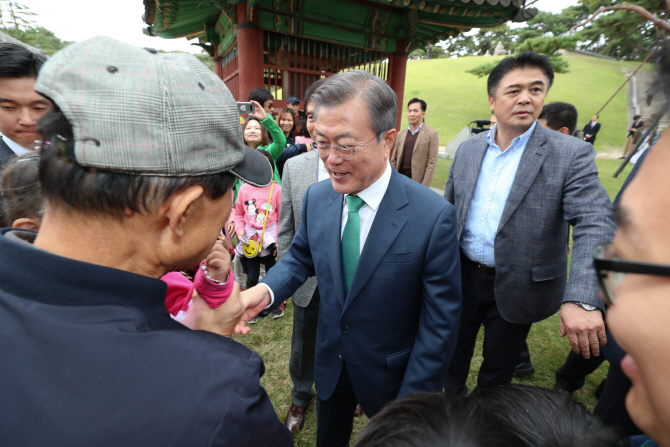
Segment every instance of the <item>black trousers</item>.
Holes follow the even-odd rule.
[[[246,258],[243,254],[240,258],[244,272],[247,276],[246,285],[248,289],[258,284],[260,273],[260,265],[264,263],[267,273],[276,263],[274,256],[271,254],[262,257],[258,256],[254,258]]]
[[[291,355],[289,363],[289,370],[293,385],[291,392],[293,404],[306,407],[316,394],[313,388],[314,381],[315,359],[316,329],[317,329],[320,294],[317,286],[309,303],[306,307],[299,306],[294,303],[293,324],[293,329],[291,343]]]
[[[605,357],[602,353],[598,357],[592,356],[587,360],[581,355],[576,354],[570,350],[565,363],[555,372],[556,382],[561,389],[566,391],[573,392],[583,387],[585,383],[586,376],[592,373],[605,361]]]
[[[616,429],[620,436],[634,436],[642,433],[630,418],[625,407],[625,397],[632,384],[620,368],[620,362],[625,354],[608,329],[607,334],[607,344],[601,348],[601,356],[585,359],[571,351],[568,356],[565,363],[556,372],[556,382],[560,388],[571,392],[579,389],[585,384],[585,377],[595,371],[607,359],[610,363],[605,384],[595,409],[594,413],[610,426]]]
[[[330,398],[326,400],[321,400],[317,395],[317,447],[348,447],[353,427],[354,412],[358,402],[350,382],[346,367],[346,363],[343,363],[341,374],[335,389]]]
[[[532,324],[514,324],[503,319],[498,310],[494,292],[495,274],[482,272],[475,263],[471,261],[461,253],[461,267],[463,300],[456,348],[443,382],[445,391],[462,392],[466,391],[466,384],[479,328],[484,324],[485,334],[483,348],[483,361],[478,376],[476,391],[499,385],[511,383],[515,367],[518,363],[519,355]]]
[[[531,361],[529,350],[529,348],[527,344],[527,340],[525,340],[523,344],[521,352],[520,351],[519,357],[517,363],[518,364],[526,363]]]

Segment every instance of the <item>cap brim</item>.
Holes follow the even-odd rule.
[[[238,164],[234,168],[230,169],[230,172],[246,183],[259,187],[265,187],[271,183],[273,176],[273,170],[267,158],[259,152],[244,145],[245,153],[244,159]]]

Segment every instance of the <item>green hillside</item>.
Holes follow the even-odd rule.
[[[445,145],[463,128],[474,119],[488,119],[490,115],[486,86],[486,78],[479,78],[464,71],[483,63],[502,58],[465,57],[456,59],[408,60],[404,102],[414,97],[424,99],[428,104],[426,121],[440,132],[440,145]],[[579,114],[578,127],[582,128],[628,77],[624,69],[634,70],[639,63],[614,61],[574,54],[565,56],[570,65],[570,73],[556,75],[554,85],[549,92],[546,102],[559,101],[572,103],[577,107]],[[627,121],[627,88],[623,88],[599,116],[603,127],[598,135],[595,147],[598,152],[613,152],[621,150],[625,142]],[[403,116],[403,126],[407,126],[406,116]]]

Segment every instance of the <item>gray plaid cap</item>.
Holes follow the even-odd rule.
[[[244,145],[235,99],[222,81],[208,68],[192,55],[163,53],[136,47],[105,36],[98,36],[69,46],[55,54],[40,70],[35,90],[53,100],[71,123],[74,133],[74,159],[80,165],[104,170],[142,175],[178,177],[230,172],[247,182],[257,186],[267,186],[272,178],[272,169],[265,156]]]

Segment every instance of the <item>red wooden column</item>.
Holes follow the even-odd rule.
[[[214,71],[217,76],[221,79],[223,78],[222,70],[222,66],[221,59],[218,54],[218,46],[214,44],[213,49],[213,59]]]
[[[257,14],[252,14],[252,18],[250,21],[247,14],[247,3],[243,2],[236,5],[237,38],[239,77],[239,92],[238,101],[247,101],[248,93],[255,88],[264,88],[263,63],[263,52],[262,31],[258,25],[258,21]]]
[[[406,74],[407,60],[407,54],[403,52],[396,52],[391,55],[389,62],[390,62],[389,84],[396,94],[398,102],[398,112],[396,124],[396,129],[399,130],[401,125],[402,115],[405,109],[404,104],[404,90]],[[404,49],[404,43],[402,39],[397,39],[397,49],[401,50]]]

